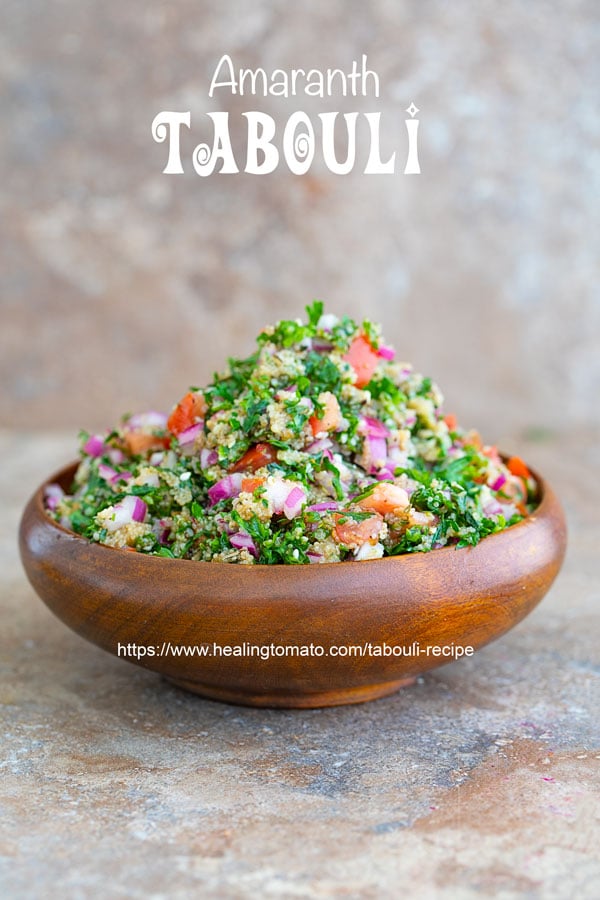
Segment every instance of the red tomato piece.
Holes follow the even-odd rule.
[[[312,416],[309,420],[312,432],[315,437],[320,433],[334,431],[339,427],[342,419],[339,403],[335,395],[330,392],[324,392],[319,399],[324,407],[323,417]]]
[[[343,357],[353,368],[356,374],[356,387],[363,388],[369,383],[380,361],[379,357],[364,334],[359,334],[352,342],[347,352]]]
[[[507,467],[512,474],[526,479],[531,477],[529,470],[524,461],[519,456],[512,456],[507,463]]]
[[[129,455],[141,455],[147,451],[152,450],[167,449],[170,445],[171,438],[168,436],[161,437],[156,435],[149,434],[139,431],[131,431],[125,433],[123,439],[125,444],[125,448]]]
[[[376,512],[373,515],[366,519],[359,521],[354,520],[341,514],[335,514],[336,524],[334,530],[335,537],[339,543],[352,549],[356,549],[366,543],[376,543],[383,524],[383,517]]]
[[[257,443],[246,452],[230,469],[231,472],[243,472],[245,471],[254,472],[264,466],[277,460],[277,449],[268,443]]]
[[[241,488],[242,492],[253,493],[257,488],[262,486],[265,482],[265,478],[257,477],[246,477],[242,479]]]
[[[169,417],[167,424],[168,429],[174,434],[178,435],[192,426],[205,415],[207,408],[203,395],[199,392],[188,392],[177,405]]]

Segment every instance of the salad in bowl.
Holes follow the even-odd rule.
[[[81,459],[69,493],[56,483],[45,487],[46,513],[64,527],[98,544],[161,557],[248,565],[336,563],[427,552],[448,546],[465,547],[518,523],[535,509],[538,498],[536,481],[520,457],[503,458],[494,446],[485,445],[477,431],[464,429],[444,407],[439,387],[399,358],[374,323],[326,313],[320,301],[307,307],[307,320],[283,320],[259,333],[255,352],[243,359],[229,359],[227,368],[204,387],[191,387],[168,413],[152,411],[125,416],[117,427],[104,434],[81,433]]]

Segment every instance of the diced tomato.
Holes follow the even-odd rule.
[[[256,489],[260,487],[264,484],[266,479],[261,477],[246,477],[242,479],[241,486],[241,491],[244,492],[253,493]]]
[[[449,431],[455,431],[457,427],[457,418],[455,414],[448,414],[444,416],[444,421],[448,427]]]
[[[398,509],[401,510],[406,509],[409,505],[409,498],[407,492],[402,488],[394,484],[382,483],[376,486],[370,495],[358,501],[357,505],[366,510],[373,510],[383,515],[393,512]]]
[[[159,436],[150,434],[140,431],[126,431],[123,438],[126,451],[131,455],[140,455],[150,450],[167,449],[170,445],[171,436]]]
[[[198,419],[200,419],[205,415],[207,408],[206,402],[203,396],[200,392],[188,392],[177,405],[169,417],[167,424],[168,428],[172,433],[177,435],[194,425]]]
[[[366,543],[376,543],[382,528],[383,522],[382,516],[377,513],[375,513],[367,519],[360,521],[356,521],[342,513],[336,513],[334,517],[337,521],[334,530],[334,535],[338,542],[352,549],[359,547]]]
[[[359,334],[352,342],[347,352],[343,357],[353,368],[356,374],[356,387],[363,388],[369,383],[380,361],[379,357],[364,334]]]
[[[257,443],[246,452],[230,469],[231,472],[242,472],[246,471],[253,472],[264,466],[277,460],[277,449],[268,443]]]
[[[527,466],[521,458],[517,456],[513,456],[507,461],[507,466],[511,474],[526,479],[532,477]]]
[[[313,435],[316,437],[319,433],[334,431],[340,426],[342,418],[339,403],[335,395],[328,391],[322,393],[319,397],[319,401],[324,407],[324,411],[322,417],[313,416],[309,419]]]

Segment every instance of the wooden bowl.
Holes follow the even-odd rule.
[[[566,526],[561,506],[552,491],[537,474],[541,500],[534,514],[506,531],[489,536],[474,548],[443,548],[427,553],[369,561],[297,566],[249,566],[167,559],[119,550],[92,543],[51,521],[44,510],[42,485],[27,504],[20,526],[20,553],[30,582],[49,608],[76,632],[106,650],[159,673],[180,686],[212,699],[255,706],[286,707],[318,707],[359,702],[383,696],[414,680],[418,674],[451,661],[452,646],[477,649],[505,633],[527,615],[546,593],[561,567],[566,545]],[[70,487],[76,466],[71,464],[49,480]],[[188,656],[182,648],[207,646],[209,655],[198,649]]]

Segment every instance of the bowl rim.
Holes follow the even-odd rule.
[[[477,544],[461,547],[454,545],[446,546],[430,551],[389,556],[378,559],[358,561],[361,566],[404,565],[423,565],[423,560],[447,558],[452,554],[458,554],[457,560],[466,554],[472,553],[483,546],[489,548],[491,539],[495,539],[495,543],[505,541],[534,527],[538,519],[551,513],[552,507],[560,504],[545,479],[532,467],[527,465],[536,483],[538,502],[533,512],[517,523],[501,531],[488,535]],[[52,527],[58,535],[63,534],[82,547],[92,548],[91,552],[108,553],[119,553],[123,560],[127,559],[122,548],[116,548],[92,541],[63,526],[48,515],[44,502],[44,490],[48,485],[72,478],[80,461],[76,460],[60,468],[39,485],[31,497],[27,507],[32,506],[43,523]],[[211,572],[231,572],[232,563],[164,557],[137,552],[129,558],[139,563],[142,559],[147,560],[149,565],[165,565],[170,566],[181,564],[209,567]],[[293,571],[300,573],[307,569],[307,564],[274,563],[242,566],[246,572]],[[323,572],[340,571],[340,566],[355,568],[357,560],[347,560],[340,562],[319,563],[318,570]],[[310,569],[317,568],[314,564]],[[507,454],[501,454],[505,459]]]

